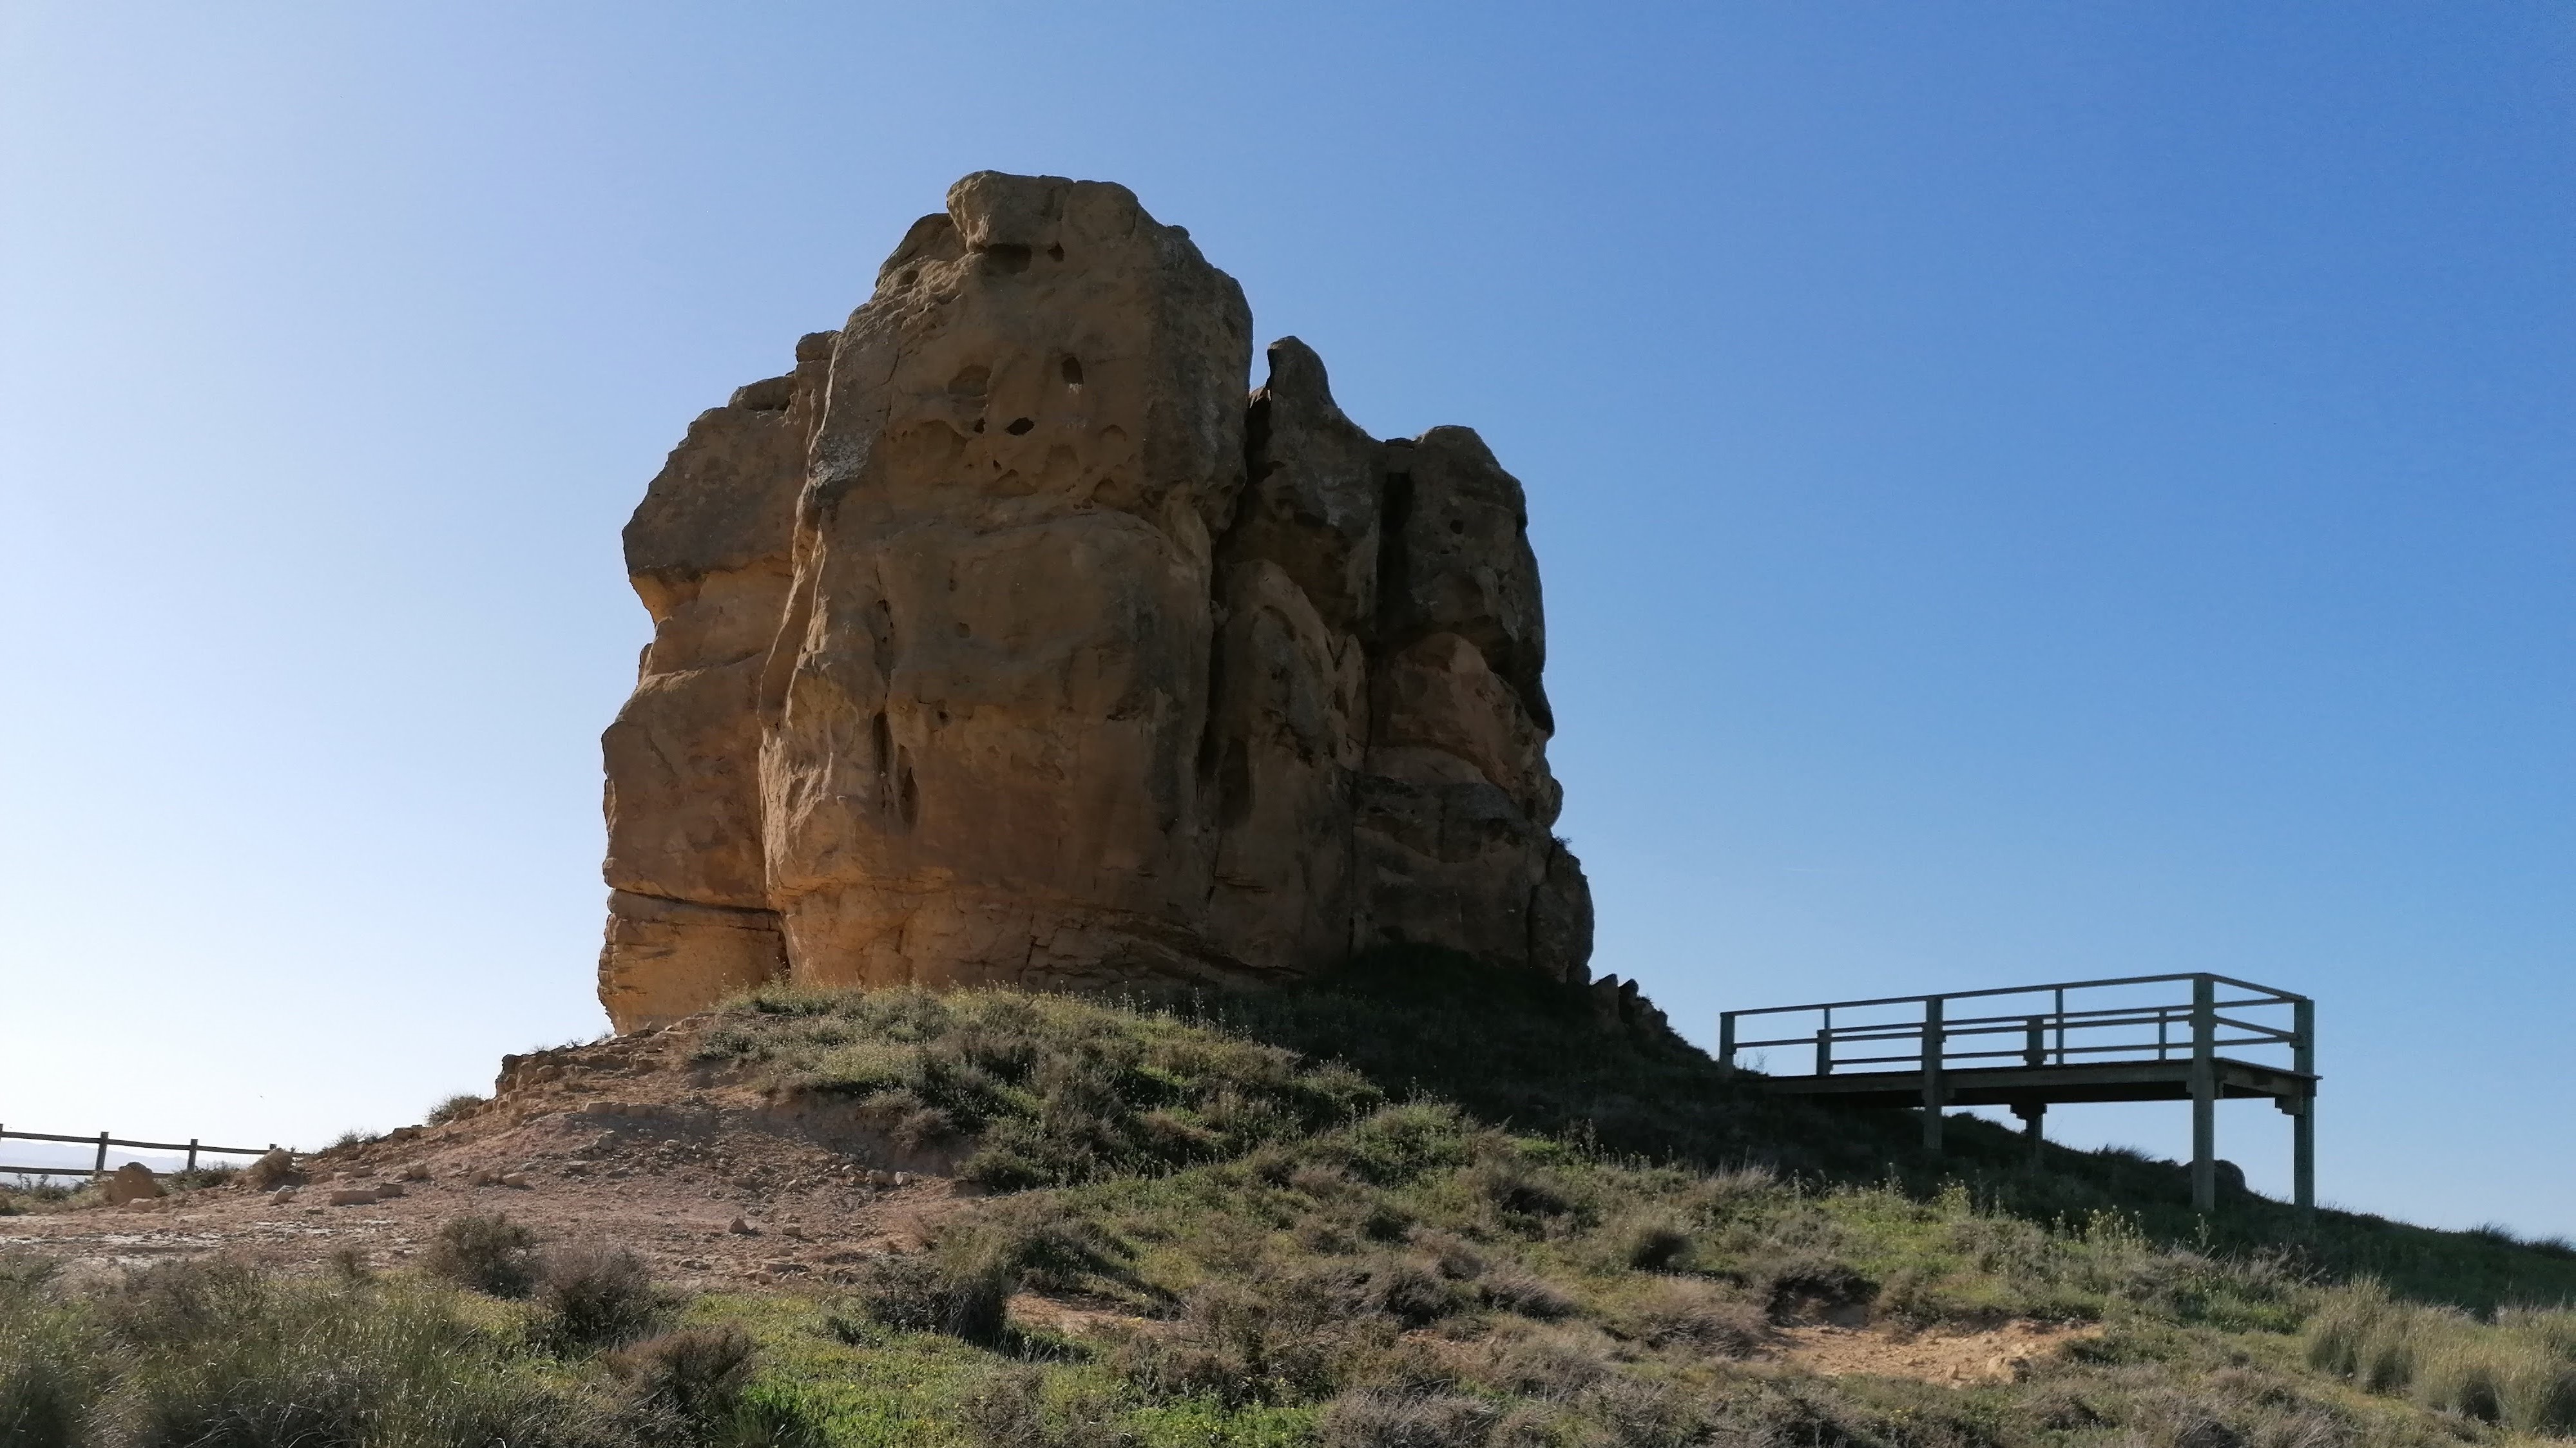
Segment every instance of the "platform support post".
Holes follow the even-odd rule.
[[[2315,1097],[2312,1084],[2298,1101],[2293,1120],[2293,1173],[2294,1205],[2303,1212],[2313,1212],[2315,1204],[2314,1161],[2315,1144],[2314,1125]],[[2294,1004],[2294,1069],[2305,1076],[2314,1077],[2314,1002],[2303,998]]]
[[[2042,1165],[2044,1158],[2044,1143],[2043,1120],[2048,1105],[2043,1100],[2014,1103],[2010,1108],[2013,1114],[2024,1122],[2024,1133],[2029,1149],[2031,1166],[2036,1169]]]
[[[1943,1149],[1943,1109],[1945,1096],[1942,1066],[1945,1039],[1942,998],[1936,996],[1927,999],[1921,1049],[1925,1148],[1936,1153]]]
[[[1724,1078],[1733,1078],[1736,1070],[1735,1060],[1736,1018],[1734,1012],[1723,1012],[1720,1019],[1719,1048],[1717,1058],[1720,1076]]]
[[[2204,974],[2193,979],[2191,1082],[2193,1120],[2193,1157],[2191,1169],[2191,1190],[2194,1209],[2203,1214],[2213,1213],[2216,1205],[2215,1114],[2217,1091],[2215,1063],[2215,982]]]
[[[108,1152],[110,1137],[109,1132],[103,1131],[98,1135],[95,1160],[91,1175],[94,1180],[105,1175],[105,1162]]]

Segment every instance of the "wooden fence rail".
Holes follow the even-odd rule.
[[[111,1147],[136,1148],[165,1151],[184,1151],[187,1155],[184,1170],[196,1171],[199,1156],[259,1156],[278,1149],[275,1143],[260,1148],[237,1148],[209,1145],[193,1138],[185,1142],[158,1142],[115,1138],[105,1131],[90,1135],[70,1135],[0,1130],[0,1142],[19,1140],[96,1145],[96,1154],[89,1168],[30,1166],[0,1164],[0,1176],[87,1176],[95,1180],[107,1174],[106,1159]]]

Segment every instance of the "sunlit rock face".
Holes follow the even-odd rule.
[[[1521,488],[1470,430],[1444,426],[1407,443],[1375,441],[1340,413],[1319,358],[1292,338],[1269,347],[1267,384],[1245,398],[1253,328],[1239,287],[1117,185],[978,173],[952,187],[946,212],[916,222],[844,329],[802,340],[791,374],[751,384],[693,424],[625,530],[629,573],[656,626],[634,694],[605,736],[610,918],[599,991],[619,1030],[665,1023],[754,984],[1088,987],[1151,982],[1257,983],[1331,971],[1379,943],[1442,945],[1506,966],[1583,979],[1592,925],[1580,866],[1549,834],[1561,796],[1548,767],[1540,594]]]

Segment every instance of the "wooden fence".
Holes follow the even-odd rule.
[[[209,1145],[195,1138],[185,1142],[160,1142],[120,1139],[103,1130],[93,1136],[8,1131],[0,1128],[0,1143],[17,1140],[95,1145],[96,1154],[90,1167],[61,1167],[0,1164],[0,1176],[87,1176],[94,1180],[107,1174],[107,1157],[112,1147],[186,1152],[184,1171],[197,1169],[200,1156],[260,1156],[277,1149],[276,1143],[261,1148],[232,1148]]]

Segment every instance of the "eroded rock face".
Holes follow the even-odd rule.
[[[1521,489],[1469,430],[1442,427],[1408,443],[1372,440],[1334,405],[1322,362],[1292,338],[1269,348],[1269,382],[1245,401],[1252,323],[1238,287],[1116,185],[977,173],[951,189],[948,211],[916,222],[842,332],[805,338],[793,373],[748,386],[693,425],[626,530],[629,570],[657,628],[633,696],[605,736],[611,913],[600,994],[621,1031],[670,1020],[754,983],[1082,986],[1151,980],[1256,981],[1323,972],[1380,943],[1436,944],[1561,977],[1585,975],[1591,911],[1579,867],[1556,841],[1539,590]]]

